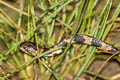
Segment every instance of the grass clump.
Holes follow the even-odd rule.
[[[112,0],[104,0],[104,4],[100,3],[100,1],[98,0],[50,0],[46,1],[44,0],[36,1],[30,0],[26,1],[22,0],[19,3],[19,8],[16,8],[12,5],[10,5],[10,2],[0,1],[1,5],[0,12],[0,40],[2,49],[0,53],[0,65],[2,65],[0,68],[1,72],[0,75],[0,79],[4,80],[7,79],[17,79],[34,80],[32,79],[41,80],[47,80],[51,79],[64,80],[67,78],[76,80],[80,78],[83,73],[86,73],[91,74],[95,76],[95,72],[89,72],[89,70],[88,69],[93,62],[96,57],[95,55],[96,47],[90,46],[83,44],[76,45],[74,46],[70,49],[70,44],[66,47],[64,52],[60,55],[54,57],[50,57],[44,58],[43,56],[46,54],[53,52],[53,51],[58,49],[59,48],[52,49],[36,56],[35,57],[27,55],[21,52],[20,51],[18,46],[24,41],[28,41],[35,42],[38,47],[39,43],[44,49],[44,47],[48,48],[54,45],[58,42],[59,42],[66,37],[70,35],[74,37],[75,34],[83,34],[95,37],[102,40],[105,40],[107,36],[110,32],[114,30],[114,25],[118,24],[116,21],[118,18],[120,11],[120,3],[113,2]],[[105,79],[112,79],[112,78],[101,75],[96,75],[100,78]],[[9,14],[6,8],[6,7],[12,10]],[[17,0],[13,3],[17,4]],[[10,66],[8,67],[4,67],[4,65]],[[99,6],[102,5],[102,7]],[[111,11],[114,10],[114,12]],[[15,15],[10,15],[13,14]],[[17,75],[14,74],[16,73]]]

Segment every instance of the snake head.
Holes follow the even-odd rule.
[[[37,47],[35,43],[31,42],[24,42],[20,44],[19,48],[21,51],[30,55],[36,56],[37,54]]]

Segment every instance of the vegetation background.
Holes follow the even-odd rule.
[[[43,55],[52,52],[54,49],[45,52],[34,57],[29,55],[25,54],[19,50],[19,45],[24,41],[28,41],[35,42],[37,46],[39,43],[40,46],[49,48],[62,40],[69,35],[73,36],[76,34],[83,34],[95,37],[108,43],[113,45],[120,50],[120,0],[0,0],[0,80],[74,80],[120,80],[120,65],[119,60],[115,60],[120,58],[119,56],[112,56],[108,54],[102,52],[96,49],[96,47],[90,46],[83,44],[78,44],[74,45],[69,50],[70,44],[66,47],[64,52],[60,55],[53,57],[48,57],[44,58]]]

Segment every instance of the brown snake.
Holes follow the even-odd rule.
[[[110,53],[115,53],[119,51],[119,50],[115,48],[111,45],[104,42],[93,37],[85,35],[75,35],[72,41],[71,40],[71,44],[77,43],[81,43],[89,45],[94,46],[99,49],[103,51],[103,52]],[[20,47],[20,50],[31,55],[36,56],[37,54],[37,47],[35,43],[31,42],[23,42],[22,44],[21,42],[19,49]],[[72,37],[71,36],[67,38],[66,38],[62,41],[58,43],[54,46],[53,47],[53,48],[57,47],[66,46],[70,41]],[[59,54],[63,52],[63,49],[60,49],[56,51],[46,55],[44,56],[53,56]],[[42,48],[40,45],[39,47],[39,53],[41,53],[45,51],[52,49],[50,48]]]

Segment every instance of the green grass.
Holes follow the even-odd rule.
[[[19,78],[23,78],[27,80],[35,78],[39,78],[41,80],[48,80],[53,78],[58,80],[62,80],[66,77],[71,75],[67,74],[73,72],[72,79],[76,80],[80,77],[79,76],[86,72],[95,76],[96,74],[92,72],[87,71],[89,67],[92,63],[95,58],[95,53],[96,47],[90,46],[83,44],[76,45],[71,48],[73,49],[69,49],[71,44],[70,42],[62,54],[55,57],[49,58],[51,57],[45,58],[43,57],[44,55],[52,52],[55,50],[60,49],[58,48],[52,49],[36,56],[34,57],[27,55],[21,52],[20,51],[18,47],[23,41],[28,41],[35,42],[38,47],[38,43],[39,44],[43,47],[50,47],[54,45],[66,37],[70,35],[73,36],[76,34],[84,34],[95,37],[102,40],[105,40],[111,29],[117,22],[115,21],[118,16],[120,12],[120,3],[116,3],[111,0],[105,0],[105,1],[104,5],[100,8],[95,9],[99,2],[99,0],[75,0],[77,1],[71,0],[49,0],[48,3],[46,1],[42,0],[39,3],[32,0],[29,0],[27,5],[24,5],[24,1],[21,1],[19,7],[20,12],[17,12],[17,14],[15,17],[15,21],[12,17],[12,21],[1,11],[5,9],[0,8],[0,20],[2,20],[2,22],[0,22],[0,38],[5,47],[0,53],[0,61],[7,65],[12,70],[8,71],[7,70],[1,68],[0,79],[4,80],[11,77],[12,74],[17,73]],[[78,56],[85,54],[85,53],[89,54],[87,55],[78,59],[76,59],[68,64],[67,65],[69,66],[64,67],[65,63],[70,60],[77,57]],[[113,19],[111,23],[107,24],[107,20],[108,21],[110,17],[111,11],[114,6],[115,10],[112,15],[111,18]],[[97,76],[103,79],[110,79],[112,78],[101,75]],[[25,8],[27,9],[27,16],[23,16],[22,13],[23,13]],[[67,9],[71,4],[73,9],[69,10]],[[8,12],[6,10],[6,14],[11,17]],[[12,11],[11,14],[16,12],[17,11]],[[35,16],[38,12],[39,16]],[[40,73],[39,74],[35,73],[36,71]],[[14,22],[18,26],[14,25]],[[59,23],[59,26],[55,25]],[[35,64],[37,64],[37,68],[36,66]],[[101,55],[98,56],[102,56],[102,53]],[[38,9],[35,8],[37,7]],[[13,78],[15,77],[14,75]]]

